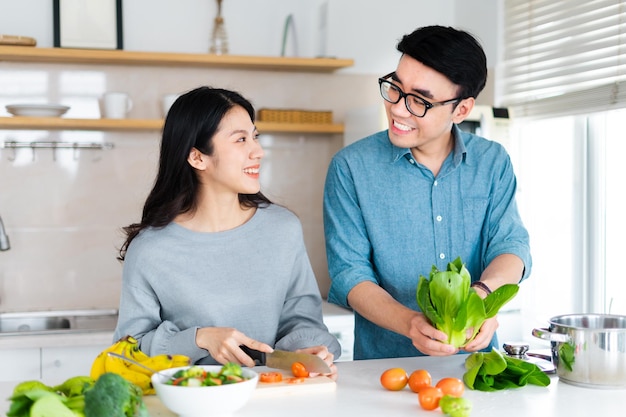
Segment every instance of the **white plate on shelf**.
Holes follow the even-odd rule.
[[[6,108],[9,113],[15,116],[42,117],[59,117],[66,113],[70,108],[69,106],[46,104],[16,104],[14,105],[6,105]]]

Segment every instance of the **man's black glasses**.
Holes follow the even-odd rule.
[[[396,85],[388,79],[395,73],[393,72],[378,79],[381,96],[387,101],[393,104],[398,103],[403,97],[405,100],[405,104],[408,111],[412,114],[418,117],[424,117],[428,110],[436,106],[441,106],[459,102],[462,98],[456,98],[444,101],[431,103],[416,95],[405,93]]]

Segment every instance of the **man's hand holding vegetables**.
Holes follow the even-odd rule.
[[[379,325],[409,338],[416,349],[425,354],[433,356],[444,356],[458,353],[459,349],[447,343],[447,335],[433,326],[428,320],[423,313],[406,307],[395,300],[382,287],[370,282],[363,282],[354,287],[348,296],[348,301],[355,310]],[[518,257],[508,254],[497,256],[484,271],[481,280],[492,292],[506,284],[517,284],[523,272],[523,264]],[[462,347],[462,351],[471,352],[478,351],[488,347],[499,325],[497,319],[493,317],[485,320],[476,336],[466,345]],[[483,299],[489,294],[479,287],[473,287],[478,295]]]
[[[484,283],[492,292],[506,284],[518,284],[524,272],[524,266],[521,260],[516,256],[509,254],[504,254],[495,258],[487,267],[483,272],[480,281]],[[478,351],[488,347],[498,327],[498,322],[495,316],[484,322],[475,338],[468,343],[463,349],[468,352]],[[484,299],[489,294],[480,287],[476,286],[474,288],[480,297]]]
[[[450,345],[443,343],[447,337],[444,333],[438,330],[429,323],[424,314],[403,305],[394,299],[391,295],[378,285],[371,282],[366,281],[356,285],[350,292],[348,296],[348,301],[352,308],[370,321],[376,323],[380,326],[392,331],[410,338],[414,346],[422,353],[435,356],[442,356],[456,353],[458,349]]]
[[[449,27],[428,26],[404,36],[397,48],[402,54],[396,69],[378,80],[388,120],[388,129],[374,134],[345,147],[334,156],[329,167],[324,192],[324,225],[330,279],[329,301],[355,310],[355,359],[453,354],[459,351],[487,350],[496,345],[497,318],[490,316],[469,331],[475,337],[464,346],[458,344],[458,333],[453,342],[422,313],[415,300],[419,274],[426,275],[432,266],[444,271],[454,258],[461,258],[473,280],[479,280],[493,292],[507,284],[517,284],[529,276],[532,265],[528,234],[519,215],[515,201],[516,180],[510,159],[503,146],[474,134],[463,132],[458,127],[471,113],[477,96],[486,84],[487,70],[486,57],[478,41],[469,34]],[[488,297],[484,288],[474,287],[466,292],[482,299]]]

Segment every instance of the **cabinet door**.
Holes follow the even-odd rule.
[[[12,381],[17,382],[27,380],[41,379],[41,350],[38,348],[29,348],[27,349],[0,349],[0,381]]]
[[[101,346],[58,347],[43,348],[41,356],[41,369],[42,379],[50,383],[58,384],[70,377],[82,375],[89,375],[92,363],[97,355],[108,346],[103,345]]]

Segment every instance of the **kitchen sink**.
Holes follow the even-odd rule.
[[[78,332],[109,331],[113,331],[117,323],[118,314],[117,310],[88,310],[78,310],[15,312],[0,313],[0,336],[4,336]]]
[[[33,331],[36,332],[49,330],[66,329],[70,329],[70,322],[67,318],[61,317],[17,317],[13,318],[0,318],[0,333],[25,332],[29,332]]]

